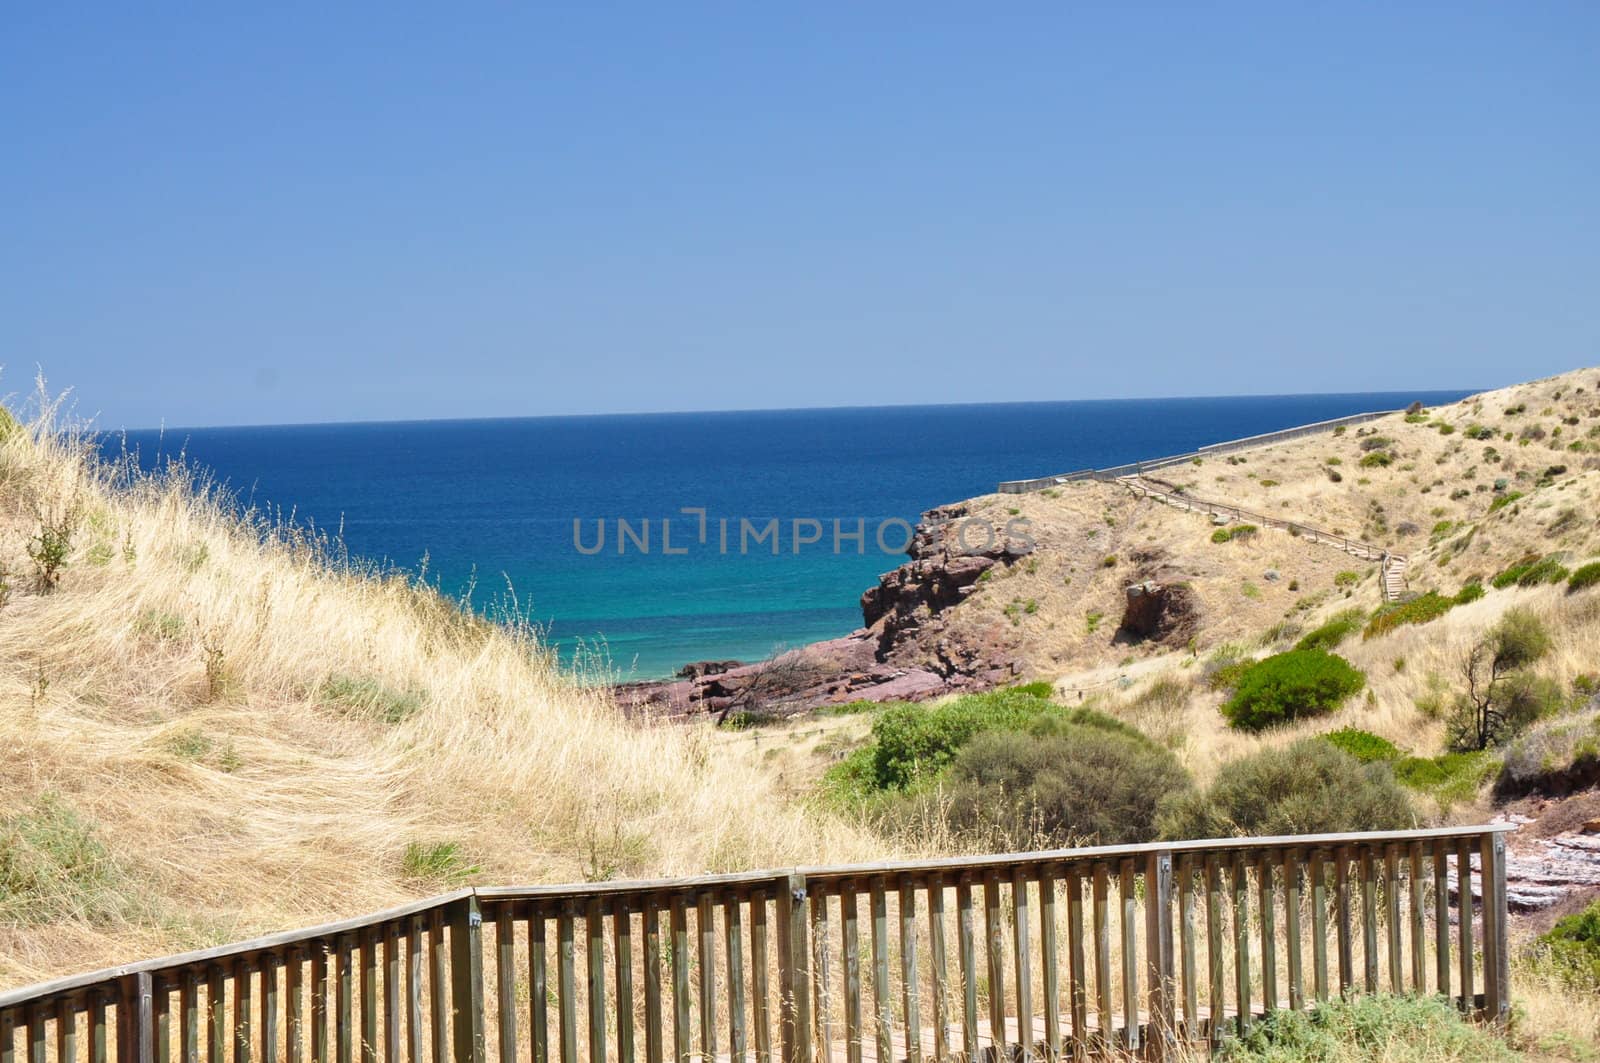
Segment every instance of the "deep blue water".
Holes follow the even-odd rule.
[[[778,648],[846,633],[859,625],[858,595],[904,558],[879,551],[877,529],[892,550],[904,543],[904,525],[932,506],[995,490],[995,483],[1176,453],[1209,443],[1362,411],[1455,401],[1465,391],[1374,394],[1064,402],[192,429],[128,432],[124,438],[146,466],[180,451],[215,474],[244,502],[269,506],[342,534],[353,554],[414,569],[426,555],[429,577],[446,593],[459,594],[477,575],[473,604],[487,609],[510,582],[522,607],[569,657],[579,640],[605,648],[614,669],[637,678],[665,675],[691,659],[760,657]],[[770,539],[740,545],[741,518],[759,533],[772,517],[780,520],[777,557]],[[639,534],[649,520],[649,553],[629,538],[618,553],[618,518]],[[821,541],[796,547],[793,520],[820,523]],[[605,525],[604,550],[586,555],[574,543],[575,517],[586,549],[597,545],[597,520]],[[844,539],[835,554],[832,521],[848,534],[864,521],[865,543]],[[707,542],[700,545],[698,519],[681,507],[707,509]],[[671,518],[671,548],[686,553],[663,553],[662,519]],[[720,518],[728,519],[728,552],[720,550]],[[104,442],[113,451],[124,445],[120,433]]]

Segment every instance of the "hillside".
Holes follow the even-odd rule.
[[[152,479],[93,464],[45,401],[32,425],[9,424],[0,451],[0,736],[0,987],[129,958],[211,944],[383,907],[464,881],[505,883],[662,874],[882,855],[884,846],[778,798],[766,774],[711,755],[704,732],[674,727],[643,729],[623,723],[605,693],[556,675],[529,629],[488,624],[405,578],[342,565],[332,545],[304,532],[231,516],[222,496],[178,467]]]

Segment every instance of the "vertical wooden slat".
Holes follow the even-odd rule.
[[[1205,856],[1207,944],[1208,965],[1210,1034],[1213,1041],[1219,1039],[1225,1023],[1226,998],[1225,993],[1225,964],[1222,919],[1223,905],[1222,863],[1217,854],[1208,852]]]
[[[735,894],[727,897],[723,908],[728,995],[730,1063],[745,1063],[747,1054],[745,1015],[743,952],[743,936],[740,897]],[[822,945],[826,955],[826,938]],[[827,1052],[827,1041],[822,1051]]]
[[[1261,951],[1263,1012],[1270,1012],[1277,1008],[1279,999],[1277,975],[1275,889],[1273,878],[1273,854],[1263,853],[1257,865]]]
[[[1022,1063],[1031,1063],[1035,1056],[1033,1032],[1032,1007],[1031,936],[1027,880],[1023,871],[1019,870],[1013,874],[1011,885],[1013,916],[1013,944],[1012,948],[1016,991],[1019,1058]]]
[[[1377,883],[1377,868],[1371,846],[1365,845],[1361,847],[1360,860],[1364,978],[1367,993],[1378,992],[1379,959],[1378,955],[1376,887]]]
[[[873,997],[875,1020],[876,1060],[892,1059],[892,1035],[893,1019],[889,980],[888,935],[885,882],[882,875],[873,875],[870,886],[871,943],[873,966]]]
[[[1173,1044],[1176,1030],[1175,1011],[1175,977],[1172,936],[1172,884],[1173,862],[1171,852],[1159,851],[1150,854],[1146,862],[1144,883],[1146,912],[1146,958],[1149,1023],[1146,1041],[1147,1055],[1152,1058],[1164,1058]],[[1133,1024],[1137,1026],[1137,1013]]]
[[[377,988],[376,984],[378,964],[376,935],[369,928],[362,936],[361,944],[360,997],[360,1056],[363,1063],[377,1063],[378,1033]]]
[[[108,1063],[109,1033],[107,1023],[107,997],[103,993],[91,990],[88,1006],[89,1044],[89,1063]],[[7,1031],[4,1043],[9,1046],[11,1037]],[[0,1063],[12,1063],[12,1061],[0,1061]]]
[[[1066,872],[1065,883],[1068,906],[1068,962],[1071,1026],[1071,1034],[1075,1053],[1082,1050],[1088,1043],[1088,981],[1083,936],[1083,880],[1077,867],[1069,867]]]
[[[969,1061],[978,1059],[978,1006],[974,908],[971,881],[965,875],[958,881],[957,892],[959,949],[962,985],[963,1013],[963,1048]]]
[[[252,1005],[251,966],[249,961],[243,958],[235,960],[232,971],[233,995],[233,1058],[236,1063],[250,1063],[253,1057],[252,1047]]]
[[[772,1063],[768,975],[768,911],[766,894],[762,891],[753,891],[750,895],[750,952],[753,1038],[757,1063]]]
[[[563,904],[557,914],[557,1006],[561,1063],[577,1063],[578,1052],[576,1006],[575,937],[574,914],[569,904]]]
[[[547,961],[547,913],[537,905],[530,907],[527,917],[527,934],[529,942],[530,1028],[532,1063],[550,1063],[548,959]]]
[[[1135,893],[1135,868],[1133,860],[1124,858],[1119,865],[1119,896],[1121,944],[1122,990],[1124,1029],[1123,1043],[1130,1050],[1138,1049],[1140,1043],[1139,1030],[1140,1003],[1138,989],[1138,964],[1136,926],[1137,920],[1137,901]]]
[[[811,923],[812,974],[813,1020],[818,1058],[826,1063],[831,1060],[833,1036],[830,958],[831,938],[829,927],[829,906],[827,893],[820,886],[811,892],[809,899]]]
[[[712,896],[706,891],[697,898],[697,924],[699,973],[698,988],[698,1009],[700,1021],[700,1037],[702,1060],[714,1060],[716,1056],[716,931]]]
[[[304,1028],[304,986],[303,979],[305,955],[301,948],[295,947],[289,951],[285,966],[285,1023],[287,1063],[301,1063],[305,1051]]]
[[[405,929],[406,966],[405,971],[406,1015],[406,1063],[422,1063],[423,1055],[423,951],[425,926],[421,916],[414,916]]]
[[[1349,878],[1351,859],[1350,849],[1341,846],[1335,853],[1336,931],[1339,984],[1341,996],[1348,996],[1354,985],[1352,911]]]
[[[644,939],[645,1058],[647,1063],[664,1063],[665,1036],[662,1002],[660,907],[658,898],[650,897],[645,900],[642,916]]]
[[[813,1054],[810,1036],[810,1012],[806,909],[807,883],[803,874],[791,873],[782,882],[783,892],[778,896],[777,911],[779,934],[779,954],[781,1026],[781,1050],[783,1063],[812,1063]]]
[[[934,1055],[936,1060],[943,1061],[949,1058],[948,1029],[950,1021],[948,994],[948,963],[945,926],[945,891],[943,879],[937,874],[933,874],[927,884],[927,901],[929,928],[929,950],[932,986],[932,1019],[934,1027]]]
[[[615,981],[617,1025],[617,1053],[619,1063],[635,1063],[635,1014],[633,980],[632,914],[627,899],[614,899],[611,911],[613,951],[616,970]]]
[[[989,1027],[992,1046],[1004,1056],[1008,1041],[1006,1028],[1005,965],[1004,931],[1000,894],[1000,880],[997,872],[989,871],[984,879],[985,931],[989,1002]]]
[[[1424,920],[1425,886],[1421,842],[1408,843],[1408,915],[1411,949],[1411,987],[1413,992],[1420,995],[1426,994],[1425,931]]]
[[[198,975],[191,969],[183,973],[180,994],[180,1027],[181,1031],[180,1058],[183,1063],[199,1063],[200,1056]],[[291,1054],[292,1063],[298,1063],[298,1054]]]
[[[14,1042],[16,1015],[14,1011],[9,1009],[0,1009],[0,1063],[16,1063],[16,1054]]]
[[[77,1013],[75,1003],[63,996],[57,1003],[55,1019],[56,1031],[56,1063],[77,1063]],[[163,984],[156,986],[155,997],[157,1024],[158,1063],[170,1063],[171,1049],[170,1008],[168,986]]]
[[[1092,932],[1096,971],[1096,993],[1098,1028],[1098,1036],[1101,1042],[1107,1044],[1114,1043],[1112,988],[1110,965],[1110,924],[1108,904],[1109,870],[1105,862],[1096,862],[1093,868],[1092,893]]]
[[[600,898],[593,897],[588,900],[585,915],[586,943],[586,996],[588,1007],[589,1063],[605,1063],[607,1054],[607,1040],[604,914]]]
[[[899,885],[899,906],[903,1013],[906,1035],[906,1058],[909,1063],[921,1063],[922,1051],[920,1020],[920,1001],[918,980],[915,884],[909,876],[902,876]]]
[[[1242,1036],[1253,1019],[1250,944],[1248,922],[1248,870],[1244,852],[1236,852],[1233,857],[1232,880],[1232,913],[1234,934],[1237,1029]]]
[[[1311,890],[1310,907],[1312,918],[1312,945],[1313,991],[1317,1002],[1326,1002],[1329,998],[1328,958],[1327,953],[1327,877],[1324,857],[1321,849],[1311,853],[1308,870]]]
[[[1305,1004],[1301,932],[1301,915],[1302,895],[1301,886],[1302,854],[1297,850],[1286,850],[1282,858],[1282,866],[1285,898],[1284,913],[1289,1009],[1299,1011]]]
[[[153,997],[154,993],[153,978],[149,972],[141,972],[121,978],[119,987],[117,1053],[119,1063],[154,1063]],[[44,1034],[42,1016],[37,1014],[30,1018],[30,1052],[42,1063]]]
[[[1040,869],[1038,882],[1043,1004],[1045,1027],[1045,1048],[1048,1059],[1054,1061],[1061,1055],[1061,1033],[1057,936],[1057,902],[1055,878],[1052,867],[1046,866]],[[944,1058],[941,1052],[937,1058]]]
[[[329,1012],[328,949],[324,942],[313,943],[309,959],[311,967],[311,1034],[310,1043],[312,1060],[316,1063],[327,1063],[328,1057],[327,1031]],[[217,1037],[216,1025],[218,1020],[213,1017],[213,1044]]]
[[[451,1002],[454,1063],[483,1063],[486,1054],[481,926],[482,919],[477,896],[470,896],[452,905],[449,924],[451,976]]]
[[[352,1024],[352,998],[353,988],[352,955],[353,947],[351,939],[347,936],[338,938],[335,955],[335,1051],[337,1063],[352,1063],[354,1031]]]
[[[1506,896],[1505,840],[1503,834],[1496,832],[1480,837],[1480,849],[1482,896],[1483,958],[1485,989],[1484,1015],[1491,1022],[1502,1025],[1508,1020],[1510,1008],[1509,985],[1510,980]]]
[[[119,1031],[118,1043],[119,1063],[139,1063],[141,1051],[146,1059],[153,1063],[153,1053],[146,1050],[154,1044],[148,1025],[140,1032],[133,1021],[118,1023],[124,1028],[135,1032],[125,1036]],[[47,1030],[47,1014],[42,1006],[36,1006],[29,1011],[27,1030],[27,1051],[28,1063],[48,1063]],[[128,1000],[126,990],[124,1000]]]
[[[860,968],[859,905],[853,883],[846,883],[839,893],[841,916],[841,944],[844,990],[844,1022],[847,1063],[862,1063],[863,1020],[862,991]]]
[[[431,914],[429,936],[431,1041],[433,1052],[432,1063],[447,1063],[450,1045],[447,976],[447,963],[444,940],[444,913],[436,908]]]
[[[1436,993],[1447,1000],[1451,999],[1450,931],[1448,893],[1448,852],[1446,843],[1440,840],[1432,843],[1432,861],[1434,880],[1435,961]]]
[[[1401,906],[1401,895],[1402,891],[1398,847],[1391,843],[1385,849],[1386,890],[1387,942],[1389,977],[1389,991],[1395,995],[1404,994],[1403,959],[1403,943],[1402,936],[1404,928]]]
[[[1195,866],[1192,854],[1182,853],[1177,864],[1179,945],[1183,1003],[1183,1032],[1186,1038],[1196,1038],[1200,1032],[1197,1019],[1199,998],[1197,978],[1196,947],[1196,917],[1194,893]]]
[[[1458,952],[1460,1000],[1460,1007],[1465,1011],[1473,1010],[1475,998],[1473,964],[1473,892],[1471,886],[1471,842],[1464,838],[1457,842]]]
[[[515,923],[512,904],[503,902],[495,907],[496,949],[496,972],[498,1049],[501,1063],[516,1063],[517,1057],[515,977]],[[386,975],[385,996],[386,1021],[391,1023],[394,1005],[389,992],[393,973]],[[389,942],[386,937],[386,971],[393,972],[393,961],[390,956]],[[386,1046],[385,1063],[395,1063]]]
[[[261,963],[261,1042],[263,1063],[279,1063],[278,1043],[278,959],[274,954],[268,953],[263,955]]]
[[[670,959],[672,972],[674,1060],[678,1063],[689,1063],[692,1053],[692,1038],[690,1026],[689,963],[689,937],[687,927],[687,899],[681,895],[674,895],[670,902]]]

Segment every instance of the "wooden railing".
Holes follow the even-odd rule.
[[[1358,992],[1434,993],[1495,1022],[1509,1010],[1503,826],[1401,832],[1200,841],[625,883],[466,890],[357,919],[0,993],[0,1063],[200,1063],[304,1062],[479,1063],[487,1057],[536,1063],[686,1063],[715,1060],[804,1063],[997,1058],[1028,1060],[1116,1048],[1160,1057],[1180,1040],[1213,1039],[1268,1012]]]

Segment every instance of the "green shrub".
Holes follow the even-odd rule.
[[[1472,582],[1463,586],[1454,598],[1454,605],[1460,605],[1467,604],[1482,598],[1486,593],[1481,583]]]
[[[1053,696],[1055,688],[1053,683],[1049,681],[1036,681],[1028,683],[1014,685],[1007,689],[1014,693],[1047,699]]]
[[[1248,1027],[1243,1037],[1226,1042],[1216,1058],[1227,1063],[1353,1063],[1358,1060],[1382,1060],[1386,1063],[1510,1063],[1520,1058],[1492,1029],[1475,1024],[1449,1002],[1438,996],[1396,996],[1372,994],[1316,1003],[1307,1011],[1276,1010]]]
[[[1340,611],[1323,624],[1302,637],[1295,645],[1295,649],[1304,650],[1311,649],[1329,651],[1333,650],[1347,637],[1359,629],[1365,616],[1364,610],[1357,608]]]
[[[1296,719],[1328,713],[1365,685],[1362,674],[1341,657],[1318,650],[1292,650],[1257,661],[1241,675],[1233,696],[1221,707],[1224,714],[1234,728],[1257,731]]]
[[[1480,424],[1472,423],[1462,432],[1466,437],[1474,440],[1491,439],[1495,437],[1496,432],[1494,428]]]
[[[1073,721],[1041,716],[1029,732],[993,732],[979,735],[960,751],[949,772],[944,808],[948,825],[957,835],[992,851],[1085,844],[1118,844],[1148,841],[1153,837],[1156,812],[1163,795],[1189,793],[1193,784],[1172,753],[1135,731],[1092,716]]]
[[[1280,748],[1267,748],[1222,765],[1212,785],[1202,794],[1180,795],[1164,803],[1158,822],[1160,836],[1173,840],[1231,836],[1308,834],[1408,828],[1415,820],[1408,797],[1395,781],[1389,768],[1382,764],[1364,764],[1321,738],[1306,738]]]
[[[1359,466],[1364,468],[1387,467],[1393,463],[1394,459],[1393,455],[1387,451],[1378,450],[1367,454],[1360,459]]]
[[[1218,528],[1211,534],[1211,541],[1218,544],[1229,542],[1232,537],[1228,528]]]
[[[396,691],[371,678],[339,675],[330,678],[324,686],[323,693],[326,699],[344,711],[357,715],[370,716],[391,724],[403,722],[421,709],[425,699],[422,693],[414,691]]]
[[[1401,750],[1390,741],[1372,733],[1356,728],[1345,728],[1319,737],[1352,756],[1361,763],[1388,762],[1399,760],[1403,755]]]
[[[1346,588],[1355,586],[1361,580],[1361,573],[1351,570],[1342,570],[1335,575],[1334,582],[1336,586]]]
[[[1502,589],[1516,584],[1526,572],[1541,560],[1537,555],[1530,555],[1523,558],[1495,575],[1491,580],[1491,586],[1497,589]]]
[[[1481,751],[1447,753],[1433,757],[1403,757],[1393,763],[1395,780],[1407,788],[1428,794],[1441,805],[1447,807],[1472,800],[1483,785],[1495,774],[1498,764],[1489,754]]]
[[[1523,571],[1516,581],[1519,587],[1527,587],[1564,582],[1569,578],[1570,572],[1555,556],[1551,555],[1541,559]]]
[[[1600,900],[1596,900],[1581,912],[1563,917],[1547,932],[1538,938],[1538,944],[1547,954],[1556,967],[1571,980],[1583,986],[1600,986]]]
[[[1378,435],[1372,435],[1362,440],[1360,447],[1361,451],[1366,452],[1371,452],[1386,449],[1391,445],[1392,441],[1389,437]]]
[[[1584,564],[1572,572],[1568,580],[1568,592],[1575,592],[1600,583],[1600,560]]]
[[[1524,497],[1522,492],[1512,491],[1498,496],[1491,502],[1488,512],[1492,513]]]
[[[1427,623],[1443,615],[1456,604],[1455,600],[1432,591],[1411,599],[1383,606],[1374,613],[1363,633],[1363,639],[1367,640],[1386,634],[1403,625]]]
[[[402,873],[408,878],[455,885],[481,870],[479,866],[467,863],[459,844],[452,842],[424,843],[413,842],[407,845],[402,857]]]
[[[48,792],[30,805],[0,817],[0,923],[29,925],[60,919],[80,919],[97,924],[116,920],[127,911],[126,895],[120,890],[122,875],[93,828],[62,797]]]

